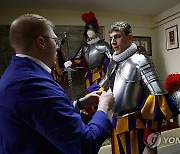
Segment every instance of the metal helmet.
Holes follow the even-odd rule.
[[[86,40],[87,40],[87,31],[88,29],[92,29],[96,32],[94,33],[99,33],[99,25],[94,13],[91,11],[89,13],[85,13],[81,16],[82,20],[86,23],[85,25],[85,29],[84,34],[83,34]]]

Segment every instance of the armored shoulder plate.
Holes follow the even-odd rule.
[[[96,48],[99,52],[100,53],[105,53],[108,58],[112,58],[111,54],[111,50],[110,45],[106,42],[107,41],[101,40],[97,42],[98,46],[97,44]]]
[[[155,69],[155,67],[150,57],[145,54],[139,53],[138,52],[131,56],[131,60],[138,65],[136,66],[139,67],[140,73],[142,80],[143,84],[147,89],[149,93],[149,94],[160,95],[166,94],[167,92],[163,86],[159,77]]]

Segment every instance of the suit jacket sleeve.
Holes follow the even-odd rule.
[[[53,80],[45,78],[33,78],[25,81],[22,85],[16,107],[16,112],[20,118],[28,124],[33,129],[42,135],[50,142],[60,151],[64,153],[97,153],[101,145],[105,139],[108,135],[111,128],[111,123],[106,114],[101,111],[97,111],[88,125],[84,125],[79,114],[76,113],[72,103],[67,97],[63,89],[56,83]]]

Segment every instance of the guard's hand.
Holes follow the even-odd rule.
[[[103,91],[102,92],[101,97],[100,95],[99,100],[98,109],[96,110],[100,110],[105,112],[106,114],[107,112],[107,111],[111,110],[114,105],[115,99],[113,95],[112,91],[108,90],[107,92]]]
[[[67,60],[64,64],[65,68],[71,67],[72,63],[70,60],[68,62]]]

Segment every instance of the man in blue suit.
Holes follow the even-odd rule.
[[[10,64],[0,80],[0,154],[73,154],[71,153],[79,154],[83,153],[90,154],[97,153],[103,142],[109,134],[111,127],[111,123],[106,113],[114,106],[114,98],[111,92],[103,92],[97,91],[77,100],[78,101],[71,102],[60,85],[55,82],[52,77],[50,68],[55,65],[56,53],[60,40],[55,34],[53,30],[54,26],[50,21],[41,16],[33,14],[24,14],[12,22],[10,29],[10,42],[15,51],[15,55],[13,56]],[[98,108],[91,121],[86,126],[82,121],[80,116],[78,113],[83,107],[97,105],[98,103]]]

